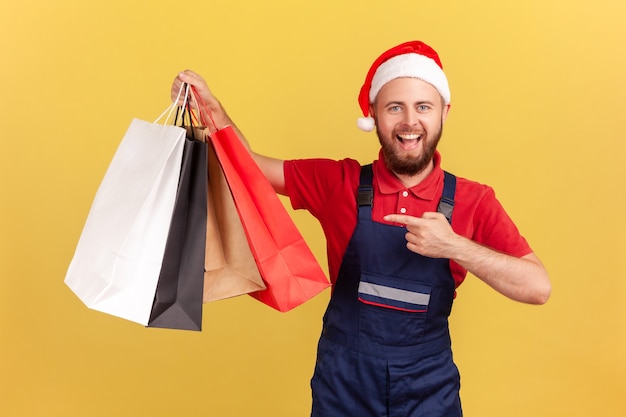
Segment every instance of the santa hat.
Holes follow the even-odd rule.
[[[402,77],[418,78],[429,83],[435,87],[443,98],[446,105],[450,103],[450,92],[447,80],[440,60],[435,50],[421,41],[410,41],[394,47],[386,51],[376,59],[369,70],[359,95],[358,101],[364,117],[358,119],[357,124],[360,129],[366,131],[372,131],[376,125],[369,113],[370,104],[374,102],[381,88],[391,80]]]

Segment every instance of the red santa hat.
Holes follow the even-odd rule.
[[[358,119],[357,124],[360,129],[366,131],[374,131],[375,123],[369,112],[370,104],[374,102],[381,88],[391,80],[402,77],[418,78],[429,83],[435,87],[443,98],[446,105],[450,103],[450,92],[447,80],[440,60],[436,51],[421,41],[410,41],[394,47],[386,51],[376,59],[369,70],[359,95],[358,101],[364,117]]]

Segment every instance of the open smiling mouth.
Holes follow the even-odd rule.
[[[401,133],[396,135],[396,139],[404,143],[411,142],[415,141],[416,142],[420,140],[422,136],[421,134],[409,133]]]
[[[422,140],[422,135],[417,133],[398,133],[397,135],[396,133],[396,138],[402,145],[412,147],[417,145],[420,141],[421,138]]]

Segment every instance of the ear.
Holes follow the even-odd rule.
[[[447,118],[450,108],[451,107],[450,104],[446,104],[448,105],[444,105],[442,111],[442,124],[444,123]]]

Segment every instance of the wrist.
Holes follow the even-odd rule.
[[[449,244],[448,250],[449,254],[448,258],[460,264],[468,261],[473,256],[473,253],[477,244],[471,240],[463,236],[458,234],[454,234],[452,238],[448,240]]]
[[[211,132],[217,129],[221,129],[228,125],[232,125],[232,122],[221,104],[217,99],[213,98],[213,99],[205,101],[204,106],[202,106],[202,113],[204,116],[205,122],[208,126]]]

